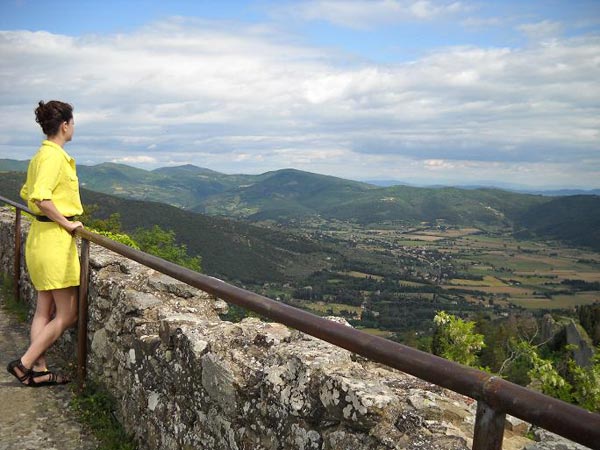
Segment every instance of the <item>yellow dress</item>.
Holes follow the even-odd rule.
[[[37,291],[57,289],[80,285],[80,267],[75,238],[66,230],[55,222],[43,222],[33,219],[26,244],[25,253],[26,264],[32,281]],[[83,210],[79,193],[79,187],[74,160],[59,145],[45,139],[40,148],[29,164],[26,182],[19,195],[28,202],[28,206],[36,215],[44,215],[34,202],[37,200],[51,200],[61,214],[67,217],[82,214]]]

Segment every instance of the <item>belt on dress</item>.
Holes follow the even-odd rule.
[[[41,215],[37,215],[35,216],[36,220],[37,220],[41,222],[53,222],[53,220],[46,216]],[[71,221],[73,220],[75,216],[64,217],[69,221]]]

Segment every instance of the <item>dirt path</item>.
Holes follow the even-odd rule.
[[[71,411],[68,405],[72,396],[71,385],[39,388],[35,389],[20,386],[17,380],[6,371],[6,365],[26,349],[28,342],[28,325],[19,322],[2,308],[3,302],[0,297],[0,450],[16,449],[47,450],[91,450],[97,448],[96,440],[82,426]]]

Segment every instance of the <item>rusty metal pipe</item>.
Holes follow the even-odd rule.
[[[15,217],[14,238],[15,242],[14,249],[14,279],[13,279],[14,297],[16,302],[19,302],[20,298],[20,283],[21,261],[21,210],[17,207]]]
[[[78,337],[77,356],[78,364],[77,369],[79,393],[83,391],[87,373],[87,364],[88,344],[87,340],[88,322],[88,297],[89,275],[89,241],[82,238],[80,252],[80,264],[81,268],[80,279],[80,284],[78,292],[79,297],[78,308]]]
[[[492,408],[481,400],[477,402],[477,408],[472,450],[501,450],[502,448],[505,423],[506,418],[504,413],[500,413],[496,410]]]

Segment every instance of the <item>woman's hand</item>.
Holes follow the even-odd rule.
[[[84,227],[83,223],[79,221],[75,221],[71,222],[67,221],[63,226],[69,233],[74,234],[75,230],[78,228],[84,228]]]

